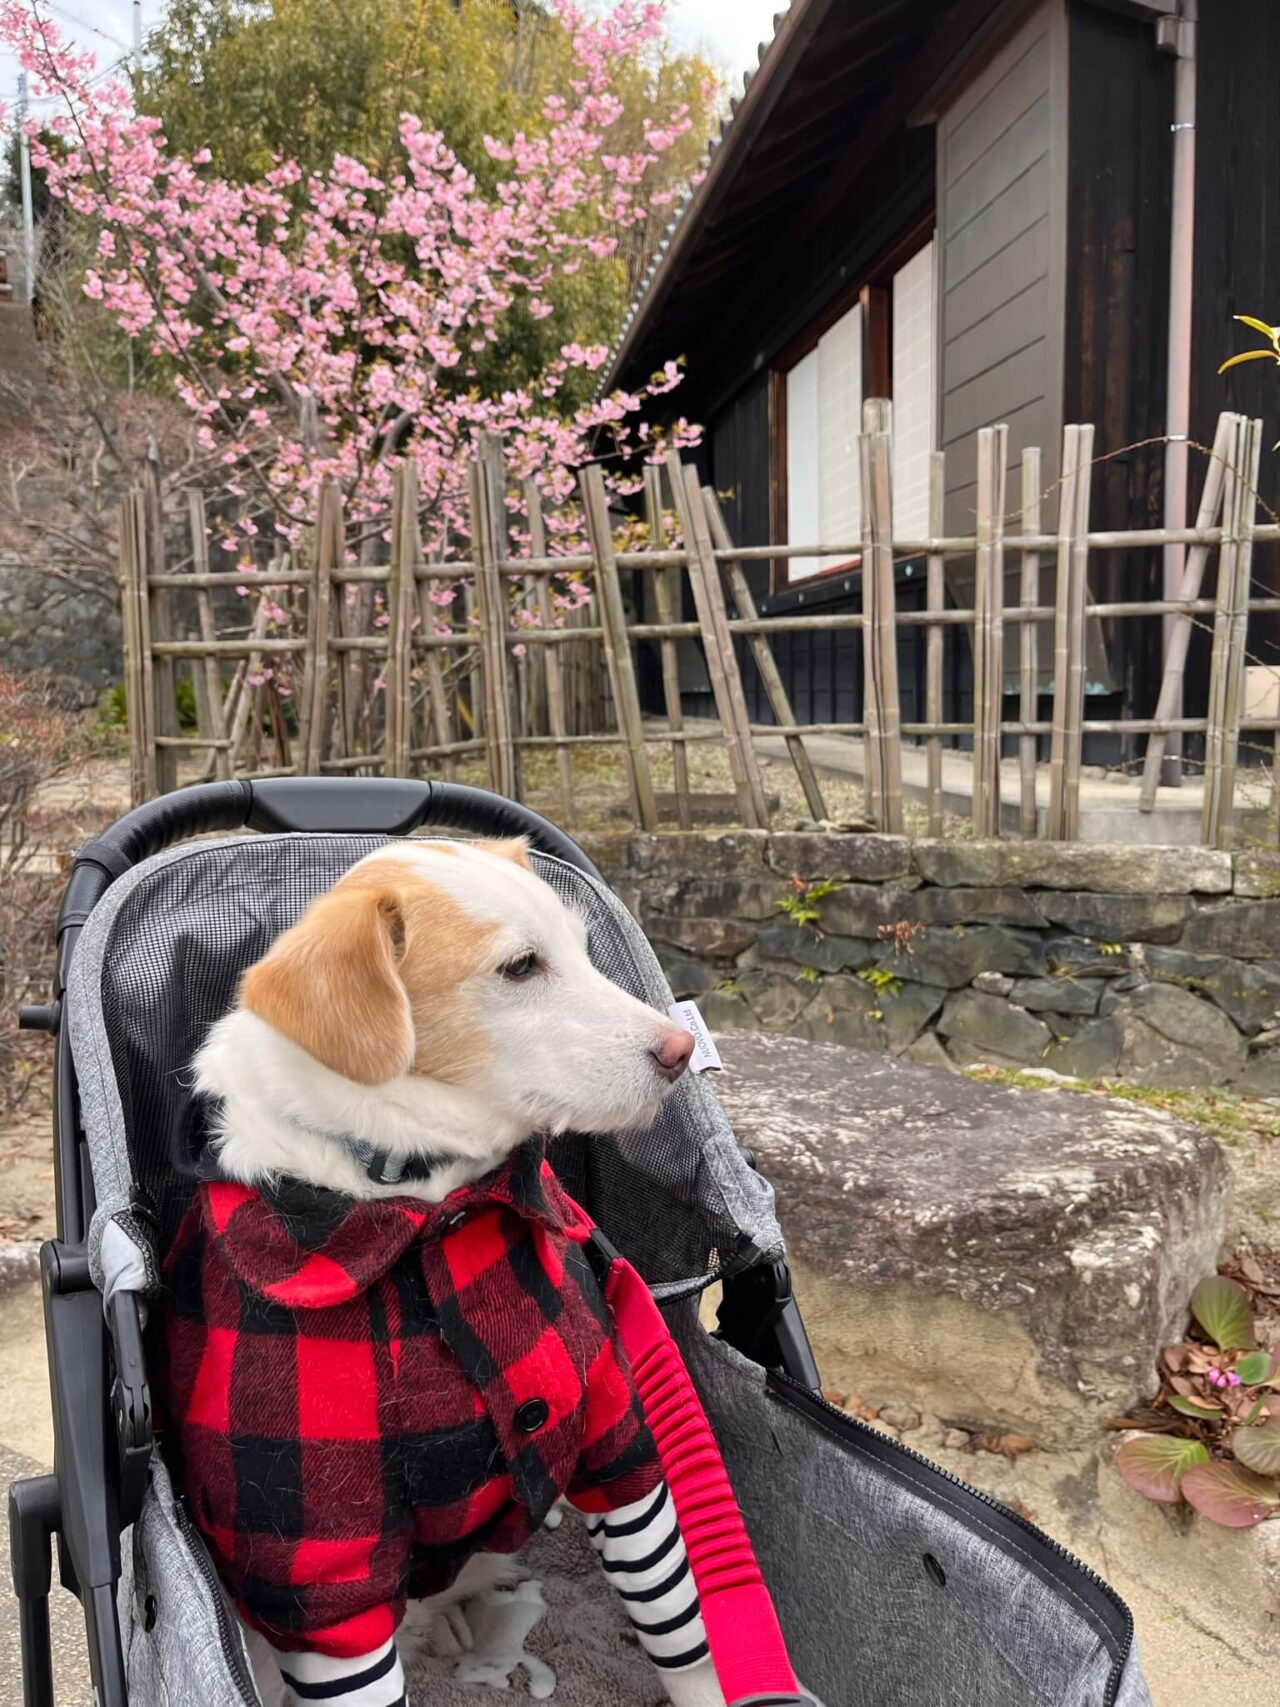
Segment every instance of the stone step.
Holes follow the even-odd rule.
[[[726,1070],[716,1085],[736,1132],[775,1187],[804,1311],[825,1383],[874,1401],[891,1395],[963,1427],[1015,1430],[1046,1444],[1096,1438],[1099,1424],[1149,1393],[1159,1348],[1182,1337],[1191,1290],[1215,1269],[1225,1228],[1229,1172],[1216,1142],[1199,1128],[1124,1101],[999,1087],[837,1045],[763,1032],[726,1032],[718,1040]]]

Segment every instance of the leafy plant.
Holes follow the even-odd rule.
[[[818,968],[810,966],[800,967],[798,974],[799,981],[806,984],[818,984],[821,980],[822,974]]]
[[[892,997],[896,997],[901,993],[902,979],[887,968],[869,967],[858,972],[856,976],[877,993],[885,993]]]
[[[1270,326],[1260,319],[1247,315],[1235,315],[1236,320],[1261,333],[1268,341],[1269,347],[1242,351],[1225,360],[1218,369],[1219,374],[1244,363],[1264,359],[1280,364],[1280,326]]]
[[[807,882],[794,874],[789,880],[787,891],[778,902],[778,907],[797,927],[816,926],[820,920],[819,903],[828,895],[844,887],[841,882],[829,880]]]
[[[922,924],[901,919],[893,923],[879,927],[878,936],[882,942],[893,947],[895,965],[903,958],[910,960],[914,954],[914,938],[923,933],[926,927]]]
[[[1280,1516],[1280,1354],[1256,1348],[1254,1301],[1258,1295],[1280,1296],[1280,1286],[1268,1284],[1259,1263],[1248,1257],[1235,1267],[1236,1275],[1221,1273],[1202,1279],[1191,1296],[1192,1337],[1161,1352],[1161,1389],[1143,1420],[1152,1431],[1135,1434],[1118,1449],[1114,1464],[1126,1481],[1148,1499],[1164,1503],[1186,1503],[1209,1520],[1226,1527],[1247,1528]],[[1122,1419],[1118,1426],[1130,1426],[1135,1419]]]

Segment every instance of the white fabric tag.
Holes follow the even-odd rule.
[[[690,1063],[690,1070],[696,1074],[711,1070],[722,1070],[722,1063],[718,1051],[695,1002],[691,1001],[673,1002],[668,1009],[669,1017],[690,1032],[695,1041],[695,1048]]]

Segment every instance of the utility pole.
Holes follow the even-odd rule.
[[[1166,398],[1166,432],[1163,521],[1165,529],[1180,530],[1188,526],[1187,507],[1190,416],[1192,326],[1196,210],[1195,200],[1198,0],[1180,0],[1176,14],[1157,20],[1156,49],[1174,56],[1174,120],[1172,124],[1172,176]],[[1163,555],[1163,596],[1167,601],[1181,598],[1186,546],[1166,544]],[[1174,733],[1167,736],[1160,781],[1167,786],[1181,786],[1183,766],[1183,734]],[[1169,615],[1162,619],[1165,657],[1179,618]],[[1171,710],[1175,719],[1184,715],[1181,703]]]
[[[24,244],[26,302],[31,305],[34,295],[36,254],[30,152],[26,129],[28,104],[26,72],[20,72],[18,84],[18,96],[20,169]]]

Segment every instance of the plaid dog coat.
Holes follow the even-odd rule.
[[[168,1365],[161,1403],[168,1449],[189,1509],[239,1609],[278,1649],[351,1656],[369,1653],[387,1641],[402,1618],[406,1599],[447,1588],[471,1553],[515,1551],[527,1541],[563,1492],[582,1510],[599,1514],[627,1507],[659,1486],[661,1469],[616,1330],[584,1251],[592,1224],[558,1185],[538,1141],[530,1141],[494,1173],[433,1205],[408,1197],[366,1202],[291,1182],[269,1193],[221,1180],[200,1185],[166,1260]]]

